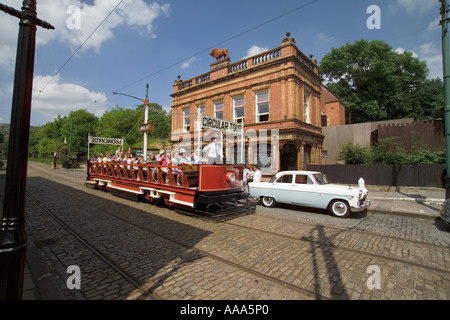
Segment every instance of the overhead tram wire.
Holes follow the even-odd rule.
[[[208,51],[213,48],[239,37],[245,34],[263,26],[277,20],[294,12],[304,8],[320,0],[312,0],[307,3],[300,6],[291,10],[271,19],[264,22],[244,31],[229,38],[213,45],[194,54],[188,57],[178,61],[172,64],[157,71],[146,76],[127,85],[114,91],[119,91],[129,87],[148,78],[160,73],[177,65],[198,55]]]
[[[91,33],[82,43],[75,51],[66,61],[57,71],[41,90],[39,90],[39,92],[34,101],[38,99],[40,95],[53,80],[69,62],[78,52],[83,46],[92,36],[100,27],[109,17],[118,7],[124,0],[120,0],[119,2],[112,10],[100,23]]]
[[[208,51],[213,48],[232,40],[263,26],[279,19],[304,8],[320,0],[312,0],[302,5],[273,18],[244,31],[202,50],[186,58],[182,59],[148,75],[133,82],[118,89],[114,90],[114,92],[120,91],[140,82],[158,74],[171,68],[185,61],[203,53]],[[113,92],[103,97],[98,100],[94,101],[86,107],[88,108],[98,102],[113,95]]]

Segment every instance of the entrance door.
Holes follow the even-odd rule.
[[[280,169],[281,171],[292,170],[298,170],[297,165],[297,151],[294,145],[292,144],[284,144],[281,150],[280,151]]]

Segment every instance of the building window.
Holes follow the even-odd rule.
[[[244,120],[244,97],[242,96],[233,99],[234,109],[234,120],[232,121],[242,123]]]
[[[268,91],[264,91],[266,92],[261,92],[256,94],[256,122],[265,122],[269,121],[269,95]]]
[[[190,109],[184,109],[183,112],[183,131],[185,132],[189,132],[190,130]]]
[[[197,112],[199,116],[200,118],[200,116],[205,114],[206,112],[206,108],[204,104],[200,104],[202,105],[198,105],[197,108]]]
[[[272,166],[272,148],[271,144],[267,143],[264,149],[259,143],[253,147],[253,163],[257,165],[259,169],[273,169]]]
[[[215,117],[219,119],[223,119],[223,101],[219,101],[214,103]]]
[[[309,117],[310,111],[310,94],[306,92],[304,94],[304,122],[309,123],[310,123],[310,115]]]

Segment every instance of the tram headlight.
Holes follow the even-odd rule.
[[[234,173],[232,172],[228,172],[226,175],[226,181],[230,183],[233,183],[235,181],[236,177]]]

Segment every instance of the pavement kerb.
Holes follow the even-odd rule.
[[[67,300],[57,285],[50,272],[46,264],[41,257],[38,248],[37,249],[31,241],[27,248],[25,270],[25,275],[23,293],[23,300]]]
[[[414,203],[432,205],[441,205],[444,203],[445,199],[430,198],[408,198],[388,197],[369,197],[369,199],[387,201],[406,201]]]

